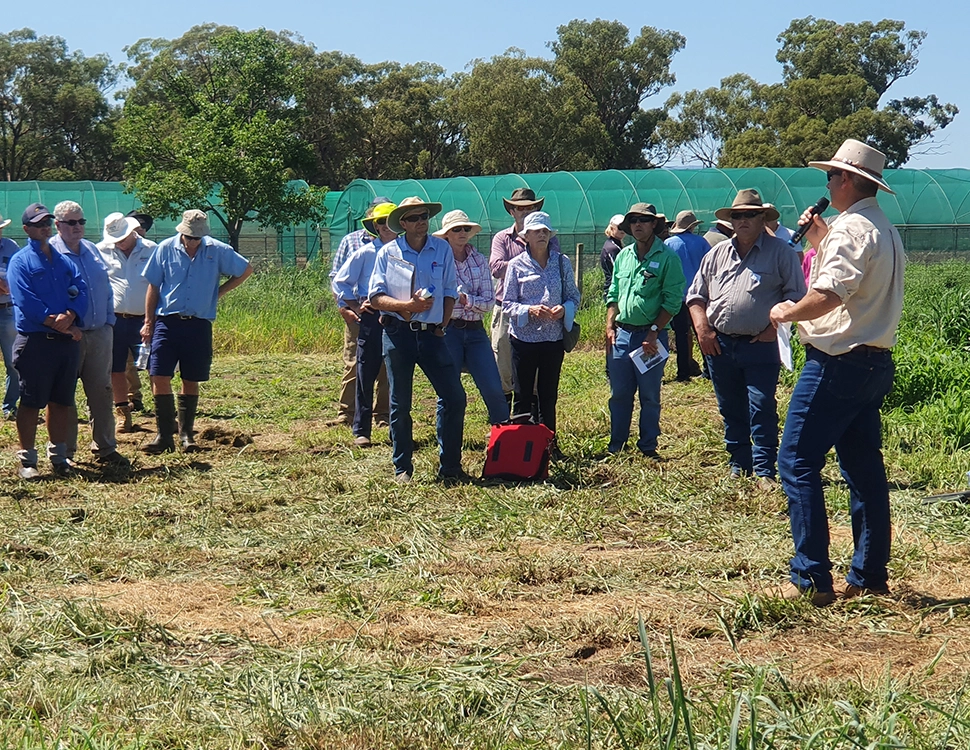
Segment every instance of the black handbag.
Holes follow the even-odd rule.
[[[569,352],[575,348],[579,341],[581,333],[580,323],[574,319],[572,327],[569,331],[563,325],[563,335],[562,340],[564,351]],[[565,280],[563,258],[562,253],[560,253],[559,265],[561,286],[561,302],[565,303]]]

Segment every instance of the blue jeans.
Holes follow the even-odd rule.
[[[775,478],[778,442],[778,421],[775,394],[780,371],[780,358],[776,342],[751,342],[749,337],[732,337],[718,333],[716,337],[721,350],[721,355],[705,357],[725,429],[725,445],[730,457],[731,473]]]
[[[480,321],[469,321],[453,320],[445,330],[445,343],[458,369],[466,368],[471,375],[487,408],[491,425],[509,421],[509,405],[504,393],[501,380],[492,349],[491,342]],[[468,323],[473,323],[472,327],[466,327]]]
[[[430,331],[411,331],[407,323],[387,316],[383,335],[384,354],[390,389],[390,431],[393,447],[393,463],[396,474],[413,474],[413,425],[411,414],[414,369],[416,365],[422,369],[438,396],[436,427],[440,463],[439,476],[453,476],[461,472],[461,457],[466,396],[460,382],[459,371],[445,345],[443,338]]]
[[[825,592],[833,590],[829,555],[829,532],[821,478],[827,452],[835,446],[840,469],[850,491],[850,509],[855,551],[846,580],[853,585],[868,588],[886,587],[891,534],[888,485],[881,451],[880,406],[893,385],[894,365],[888,350],[856,349],[842,356],[831,356],[807,346],[806,362],[792,396],[778,458],[779,472],[788,501],[795,556],[791,561],[791,580],[797,586]]]
[[[656,450],[660,429],[660,401],[661,383],[666,362],[659,364],[643,374],[639,373],[629,355],[634,350],[641,347],[648,331],[628,331],[618,328],[608,363],[611,394],[609,401],[611,432],[608,450],[615,453],[624,448],[630,436],[635,394],[639,393],[640,407],[638,449],[644,453]],[[658,340],[667,348],[668,333],[664,330],[659,333]]]
[[[19,376],[13,366],[12,360],[13,344],[17,334],[14,317],[14,307],[8,307],[0,310],[0,348],[6,372],[4,393],[2,407],[4,413],[9,412],[16,409],[20,391]]]

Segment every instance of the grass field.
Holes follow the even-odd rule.
[[[215,333],[221,350],[200,406],[200,454],[147,457],[136,449],[151,438],[152,420],[138,417],[139,434],[120,436],[121,452],[136,459],[131,472],[102,474],[92,461],[76,479],[28,484],[15,480],[13,425],[0,425],[0,749],[13,748],[817,748],[970,748],[970,505],[920,502],[929,492],[960,487],[970,466],[968,318],[969,268],[951,264],[909,270],[907,308],[897,352],[898,386],[887,405],[885,437],[894,513],[892,596],[838,603],[826,609],[765,599],[760,591],[784,580],[791,549],[783,495],[728,478],[719,419],[708,382],[664,383],[660,467],[626,454],[605,460],[608,389],[598,346],[601,312],[592,303],[581,313],[588,349],[567,354],[560,405],[561,445],[567,456],[545,484],[445,487],[432,481],[436,465],[432,393],[422,379],[416,401],[416,483],[393,484],[386,429],[368,451],[352,448],[350,430],[322,426],[333,413],[339,374],[339,327],[315,272],[261,275],[228,297]],[[826,472],[835,565],[843,572],[852,550],[846,491],[833,461]],[[487,435],[485,408],[470,382],[464,468],[479,473]],[[779,395],[783,410],[792,381],[789,376]]]

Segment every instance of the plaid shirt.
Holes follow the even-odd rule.
[[[369,243],[375,238],[364,229],[360,229],[344,236],[332,258],[332,266],[329,277],[332,281],[352,253]]]
[[[488,264],[483,256],[471,245],[467,243],[465,247],[467,254],[464,261],[455,260],[459,292],[466,294],[468,305],[463,306],[458,300],[454,306],[451,319],[458,319],[470,321],[477,321],[483,318],[484,313],[488,311],[494,302],[495,298]]]

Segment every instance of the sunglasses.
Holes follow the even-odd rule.
[[[385,217],[383,218],[379,218],[374,220],[375,225],[382,226],[387,224],[387,218]]]
[[[193,242],[197,242],[201,240],[201,238],[199,237],[190,236],[186,235],[183,235],[184,240]]]
[[[638,224],[644,223],[648,223],[652,224],[656,221],[656,217],[639,216],[630,217],[627,221],[628,225],[632,226]]]
[[[513,211],[522,212],[532,212],[537,210],[538,204],[532,204],[525,206],[513,206],[512,209]]]
[[[73,227],[79,225],[84,226],[86,223],[86,219],[82,218],[83,219],[60,220],[56,220],[61,224],[65,224]]]
[[[730,215],[731,220],[753,219],[757,217],[764,212],[758,211],[744,211],[742,212],[732,212]]]
[[[409,215],[411,216],[402,217],[399,221],[406,223],[428,221],[430,217],[428,213],[421,213],[423,214]]]
[[[48,218],[42,220],[28,223],[28,226],[33,227],[51,227],[54,219]]]
[[[457,233],[468,233],[473,229],[469,226],[457,226],[459,227],[454,227],[449,231]]]
[[[827,172],[827,181],[829,181],[836,177],[843,175],[843,170],[833,169]]]

